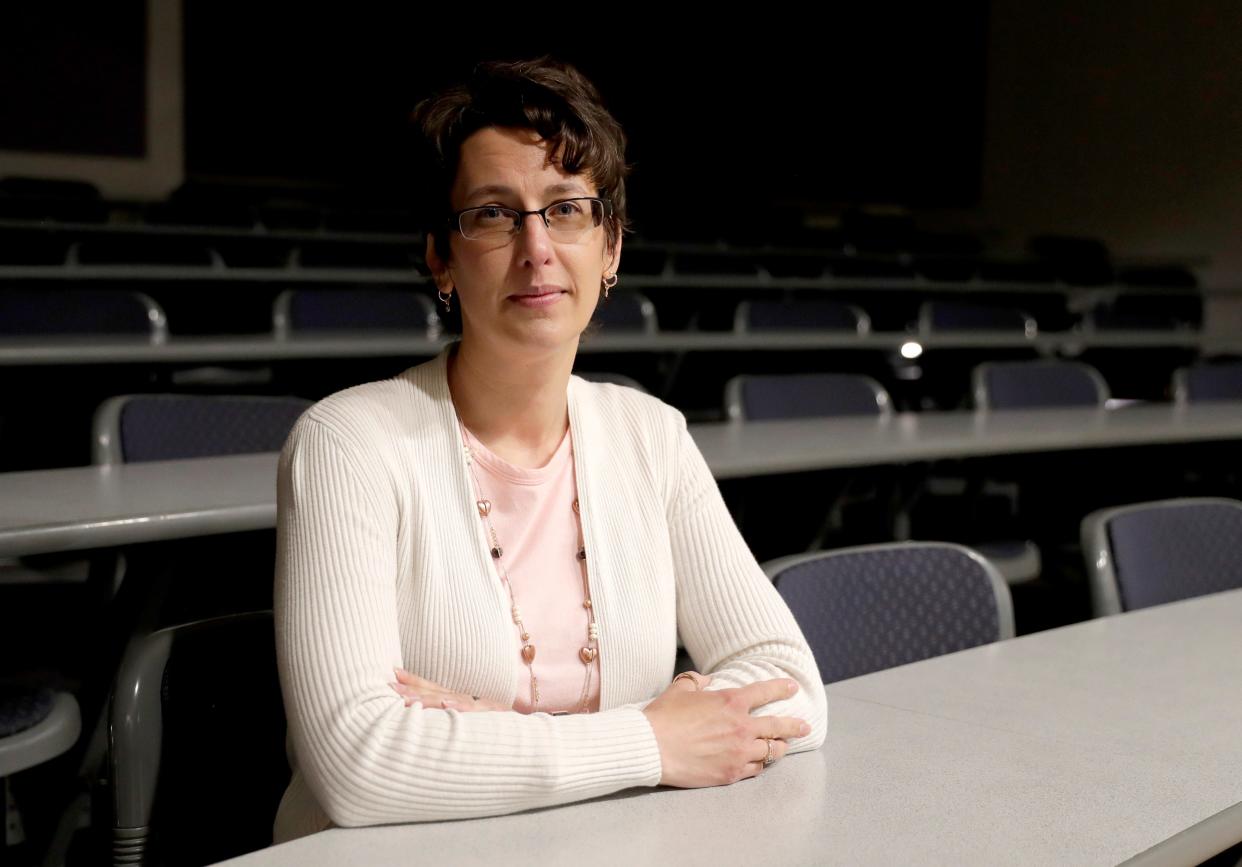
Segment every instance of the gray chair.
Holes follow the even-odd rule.
[[[0,289],[0,336],[31,337],[133,336],[154,343],[163,343],[168,337],[167,318],[159,305],[146,294],[125,290],[100,289]],[[75,553],[21,558],[0,558],[0,585],[31,584],[77,584],[87,581],[89,563]]]
[[[886,390],[872,378],[860,374],[812,373],[806,374],[744,375],[734,377],[726,383],[725,406],[728,419],[756,420],[863,415],[883,415],[891,413],[891,401]]]
[[[647,389],[638,381],[626,375],[612,372],[582,372],[575,374],[583,379],[593,382],[615,384],[635,389],[643,393],[648,393]]]
[[[985,362],[975,367],[973,375],[973,392],[976,407],[980,409],[1005,409],[1103,406],[1110,396],[1107,384],[1095,368],[1080,362],[1055,360],[1008,362]]]
[[[1009,589],[989,561],[964,546],[934,542],[904,542],[851,548],[777,559],[763,567],[790,608],[810,644],[825,684],[1012,637],[1015,629]]]
[[[0,289],[0,336],[58,336],[129,335],[148,338],[153,343],[163,343],[168,337],[167,319],[161,307],[147,295],[129,290],[44,288],[40,289]]]
[[[830,300],[817,299],[812,300],[778,301],[742,301],[735,310],[734,329],[736,333],[766,332],[786,330],[819,330],[849,332],[863,337],[871,332],[871,321],[867,313],[857,306]]]
[[[1091,587],[1095,616],[1103,616],[1231,589],[1242,588],[1242,501],[1212,498],[1183,498],[1130,505],[1097,511],[1087,516],[1081,524],[1082,545]]]
[[[295,421],[312,403],[302,398],[275,396],[220,396],[154,394],[150,395],[126,395],[110,398],[97,409],[94,421],[93,454],[96,465],[279,451]]]
[[[922,336],[948,332],[992,331],[1021,333],[1030,340],[1037,336],[1038,328],[1035,319],[1023,311],[1013,308],[945,301],[929,301],[919,306],[918,331]]]
[[[285,721],[276,666],[271,612],[252,612],[168,627],[131,642],[116,676],[110,712],[109,766],[113,799],[112,864],[119,865],[212,863],[270,845],[273,816],[290,775],[285,756]]]
[[[7,847],[19,842],[18,836],[21,830],[20,813],[8,814],[8,806],[12,798],[9,787],[9,777],[54,759],[70,750],[78,740],[81,728],[80,712],[77,702],[71,694],[46,688],[0,687],[0,796],[5,806],[5,821],[0,836],[0,860],[4,860]]]
[[[891,403],[888,393],[879,383],[867,376],[854,374],[814,373],[809,374],[745,375],[734,377],[725,384],[725,406],[727,418],[739,421],[756,421],[819,417],[866,416],[881,417],[891,414]],[[860,486],[855,478],[851,477],[829,491],[817,484],[813,493],[826,507],[822,522],[808,543],[807,550],[817,550],[823,547],[830,534],[842,532],[846,524],[846,511],[861,503],[874,503],[881,499],[874,484]],[[784,482],[772,480],[783,488]]]
[[[1203,321],[1203,298],[1194,292],[1173,292],[1154,294],[1124,292],[1119,294],[1108,293],[1083,318],[1081,327],[1084,332],[1125,331],[1192,331],[1201,329]]]
[[[1242,400],[1242,361],[1204,363],[1178,369],[1173,375],[1173,390],[1175,402],[1183,405],[1215,401]]]
[[[273,304],[273,332],[279,339],[296,335],[375,330],[392,331],[408,331],[434,338],[441,334],[441,322],[432,302],[425,294],[413,290],[380,288],[339,288],[316,287],[285,290],[278,295]]]
[[[658,333],[659,327],[654,304],[643,294],[631,291],[613,291],[606,300],[601,294],[592,321],[607,332],[629,331],[652,335]]]

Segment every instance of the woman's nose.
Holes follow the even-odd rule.
[[[516,238],[519,253],[523,261],[541,265],[549,260],[552,247],[552,243],[547,226],[542,215],[538,213],[524,215],[522,224]]]

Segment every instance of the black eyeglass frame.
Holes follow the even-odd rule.
[[[546,229],[552,230],[547,214],[551,209],[568,202],[590,201],[599,204],[601,208],[600,222],[593,224],[592,228],[602,225],[604,220],[612,218],[612,207],[610,201],[600,197],[582,196],[562,199],[553,202],[543,208],[534,210],[521,210],[505,206],[492,204],[472,207],[450,213],[446,218],[445,223],[451,231],[456,231],[468,240],[479,240],[466,235],[461,228],[461,218],[464,214],[480,210],[502,210],[514,215],[514,227],[509,233],[510,238],[515,237],[521,230],[526,218],[531,215],[539,215],[544,223]]]

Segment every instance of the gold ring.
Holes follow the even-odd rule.
[[[767,745],[767,753],[763,763],[765,767],[773,763],[774,759],[772,753],[772,739],[768,738],[764,738]]]
[[[701,690],[701,687],[693,672],[686,671],[680,673],[674,677],[671,683],[675,683],[679,680],[683,679],[689,679],[694,686],[696,690]]]

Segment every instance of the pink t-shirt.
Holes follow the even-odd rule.
[[[492,502],[490,517],[503,551],[503,560],[515,598],[536,653],[533,666],[540,688],[539,712],[579,712],[588,668],[578,654],[588,643],[589,612],[583,607],[586,563],[576,557],[580,547],[579,520],[573,509],[576,492],[571,436],[567,433],[548,464],[536,469],[518,467],[498,457],[479,442],[468,430],[464,437],[474,456],[475,475],[483,497]],[[533,711],[529,668],[521,656],[522,643],[516,624],[512,629],[517,690],[513,709],[526,714]],[[599,656],[591,663],[587,705],[592,712],[599,711]]]

